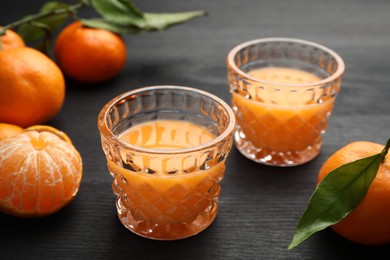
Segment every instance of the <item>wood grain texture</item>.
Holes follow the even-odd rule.
[[[208,0],[189,1],[175,0],[164,1],[138,0],[136,4],[143,10],[153,12],[164,12],[194,10],[207,10],[209,15],[162,32],[147,33],[125,37],[128,51],[126,68],[114,80],[100,85],[84,85],[67,79],[67,95],[63,109],[49,124],[59,128],[69,134],[84,159],[84,175],[80,191],[73,202],[55,215],[38,219],[18,219],[0,213],[0,259],[211,259],[353,259],[390,259],[390,249],[389,245],[372,247],[350,243],[328,229],[313,236],[293,250],[287,250],[296,226],[314,188],[317,173],[323,162],[335,151],[351,141],[364,140],[384,143],[390,136],[390,30],[390,3],[386,0],[367,1],[363,0],[326,1],[300,0],[289,1],[239,0],[212,1]],[[218,217],[211,227],[197,236],[183,240],[170,242],[153,241],[136,236],[122,226],[115,213],[115,199],[111,189],[111,178],[108,174],[96,124],[98,113],[105,103],[115,96],[129,90],[144,86],[168,84],[190,86],[208,91],[229,102],[229,96],[226,78],[225,58],[228,51],[237,44],[248,40],[263,37],[295,37],[318,42],[338,52],[345,59],[346,71],[340,92],[324,138],[324,145],[320,155],[310,163],[292,168],[275,168],[257,164],[241,156],[237,150],[233,149],[228,159],[226,176],[222,183],[222,192]],[[44,1],[12,0],[0,5],[0,24],[5,24],[37,10]],[[81,15],[87,17],[93,14],[84,10]]]

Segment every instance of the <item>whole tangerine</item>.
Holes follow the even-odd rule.
[[[73,200],[78,191],[82,177],[82,162],[80,154],[72,144],[66,134],[54,128],[45,126],[37,126],[28,129],[18,135],[4,139],[0,141],[0,211],[12,215],[22,217],[36,217],[49,215],[61,209]]]
[[[65,96],[65,81],[62,72],[52,60],[37,50],[27,47],[4,50],[0,52],[0,122],[15,124],[23,127],[27,127],[36,124],[41,124],[53,118],[60,110],[63,104]]]
[[[80,21],[76,21],[67,26],[61,31],[56,40],[54,49],[57,62],[64,73],[67,76],[81,82],[94,83],[106,81],[117,75],[121,70],[125,64],[126,58],[126,47],[122,38],[118,35],[108,30],[85,27]]]
[[[23,132],[23,128],[20,127],[16,125],[4,123],[0,123],[0,140],[2,140],[6,138],[14,136]]]
[[[331,227],[335,232],[348,240],[357,243],[369,245],[376,245],[390,243],[390,157],[388,154],[383,163],[382,162],[376,176],[363,199],[357,207],[352,212],[339,222]],[[317,181],[318,184],[328,173],[341,166],[350,162],[377,154],[383,150],[384,146],[376,143],[360,141],[351,143],[345,146],[332,155],[324,164],[320,170]]]

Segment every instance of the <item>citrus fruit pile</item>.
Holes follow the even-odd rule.
[[[24,127],[47,122],[59,112],[65,99],[65,82],[63,74],[78,81],[90,83],[95,83],[109,80],[118,74],[125,64],[126,56],[126,47],[122,38],[107,30],[84,27],[81,22],[77,21],[65,27],[57,37],[54,50],[58,65],[48,57],[37,50],[27,47],[21,38],[14,32],[8,29],[5,35],[1,37],[2,45],[0,52],[0,104],[0,122],[14,124]]]
[[[74,22],[65,28],[58,36],[55,46],[55,54],[59,66],[51,59],[39,51],[27,46],[17,33],[9,30],[1,37],[0,64],[0,211],[13,215],[23,217],[36,217],[49,215],[59,210],[69,203],[77,194],[82,177],[82,158],[66,134],[52,127],[39,125],[51,120],[60,110],[65,100],[65,80],[63,74],[79,81],[93,83],[109,80],[117,74],[125,64],[126,48],[122,39],[117,35],[109,31],[84,27],[80,22]]]
[[[23,217],[33,217],[44,216],[54,213],[69,203],[77,194],[82,176],[82,159],[68,136],[64,133],[50,126],[34,125],[43,123],[53,118],[60,110],[63,104],[65,96],[65,81],[61,69],[48,57],[37,50],[26,46],[22,39],[14,32],[9,30],[1,37],[0,64],[0,201],[0,211],[13,215]]]
[[[44,216],[57,211],[71,201],[78,191],[82,174],[82,166],[81,157],[65,133],[51,127],[42,125],[56,116],[64,104],[66,91],[65,86],[65,77],[86,83],[97,83],[110,80],[122,70],[126,60],[126,46],[120,34],[156,30],[160,31],[170,26],[188,21],[196,17],[205,15],[204,11],[194,11],[168,14],[142,13],[129,1],[79,1],[73,4],[50,1],[44,3],[37,14],[27,16],[0,28],[0,211],[19,216]],[[55,59],[50,58],[50,43],[54,35],[54,30],[58,28],[71,16],[77,20],[63,28],[55,39],[54,53]],[[78,18],[77,10],[86,7],[91,7],[102,17],[89,19]],[[28,46],[23,39],[36,44],[44,53]],[[14,27],[23,37],[12,31]]]

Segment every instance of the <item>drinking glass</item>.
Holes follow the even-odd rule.
[[[218,206],[218,201],[221,191],[220,183],[224,176],[225,170],[225,161],[232,147],[235,122],[235,116],[229,105],[219,98],[209,93],[194,88],[175,86],[155,86],[137,89],[123,94],[109,101],[103,108],[98,117],[98,125],[101,137],[102,148],[106,156],[109,171],[113,178],[112,188],[117,198],[116,205],[118,217],[125,227],[138,235],[148,238],[162,240],[175,240],[195,235],[208,227],[214,220],[217,214]],[[193,123],[213,134],[215,138],[203,144],[181,149],[150,149],[125,142],[119,137],[127,130],[133,127],[154,120],[178,120]]]
[[[319,44],[298,39],[282,38],[265,38],[245,42],[235,47],[228,53],[226,61],[228,82],[232,96],[232,106],[236,116],[237,124],[234,136],[236,146],[243,155],[254,161],[265,164],[279,166],[292,166],[302,164],[311,160],[319,154],[322,144],[322,136],[325,132],[336,96],[339,91],[341,82],[345,67],[343,60],[339,55],[330,49]]]

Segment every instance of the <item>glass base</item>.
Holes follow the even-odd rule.
[[[117,213],[120,220],[125,227],[134,233],[143,237],[158,240],[174,240],[186,238],[195,235],[204,230],[213,223],[216,217],[218,209],[218,200],[221,190],[220,182],[223,177],[225,169],[225,162],[221,162],[213,167],[193,175],[190,175],[186,178],[182,176],[179,178],[155,178],[153,181],[145,182],[145,176],[140,174],[128,177],[126,180],[122,174],[116,174],[111,170],[116,169],[114,165],[110,165],[110,172],[114,178],[112,184],[113,191],[117,198],[116,203]],[[138,180],[135,176],[139,176]]]
[[[297,151],[280,152],[272,150],[265,148],[258,148],[249,140],[241,138],[242,134],[240,134],[241,128],[236,129],[234,136],[235,145],[241,154],[250,159],[258,163],[261,163],[266,165],[275,166],[286,167],[300,165],[308,162],[315,158],[319,154],[322,144],[322,140],[321,140],[313,145],[307,147],[303,150]]]
[[[120,209],[117,204],[118,213],[118,217],[124,226],[132,232],[138,235],[149,239],[160,240],[177,240],[182,239],[193,236],[201,232],[207,228],[212,224],[216,217],[217,213],[217,204],[215,204],[210,211],[200,215],[193,221],[188,223],[180,222],[163,223],[163,224],[148,220],[138,220],[135,218],[130,210],[126,210]],[[163,220],[166,217],[162,216]]]

